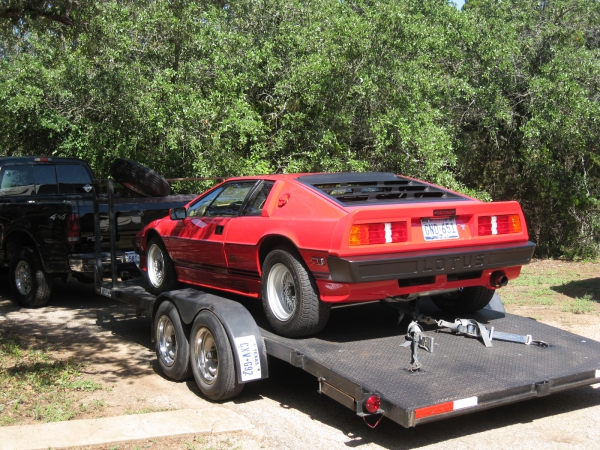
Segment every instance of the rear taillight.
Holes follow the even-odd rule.
[[[66,226],[67,230],[67,242],[73,243],[80,241],[80,235],[81,229],[80,222],[80,218],[79,214],[72,214],[68,217]]]
[[[516,233],[520,233],[522,229],[519,215],[512,215],[484,216],[478,217],[478,235],[481,236]]]
[[[350,246],[366,245],[392,243],[406,242],[408,238],[407,227],[407,222],[391,222],[387,223],[380,223],[360,224],[352,226],[349,241]]]

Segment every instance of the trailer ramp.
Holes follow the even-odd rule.
[[[535,340],[542,340],[549,344],[549,348],[493,340],[493,347],[487,349],[480,340],[425,327],[426,334],[435,338],[433,353],[419,352],[422,370],[415,372],[409,371],[411,349],[403,346],[407,325],[405,320],[398,326],[394,323],[398,315],[384,305],[373,304],[335,310],[325,331],[315,337],[303,339],[289,339],[276,335],[264,328],[262,332],[269,355],[277,357],[304,369],[318,378],[321,391],[363,416],[363,403],[372,393],[380,397],[383,414],[406,428],[440,419],[546,395],[568,389],[600,382],[600,343],[536,321],[532,319],[490,310],[465,316],[501,331],[519,334],[531,334]],[[421,309],[431,315],[453,322],[455,317],[444,316],[431,305],[426,304]]]

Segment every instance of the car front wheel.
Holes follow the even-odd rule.
[[[177,275],[172,261],[161,239],[155,236],[149,240],[147,255],[147,272],[149,284],[149,290],[152,294],[157,295],[170,290],[176,289],[178,286]]]
[[[287,337],[302,337],[317,333],[323,329],[327,322],[330,312],[330,305],[321,301],[314,281],[308,271],[294,252],[284,248],[277,248],[269,253],[264,261],[261,286],[263,307],[269,323],[276,332]]]

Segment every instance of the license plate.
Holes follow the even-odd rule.
[[[431,241],[453,239],[458,239],[459,237],[457,226],[454,218],[442,218],[438,219],[421,219],[423,234],[425,241]]]
[[[242,381],[248,381],[261,378],[261,366],[258,348],[255,337],[252,335],[235,338],[235,347],[239,358],[242,374]]]
[[[139,256],[137,253],[133,252],[125,252],[125,262],[128,263],[132,262],[135,263],[139,263]]]

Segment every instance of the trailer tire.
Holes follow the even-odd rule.
[[[295,256],[296,252],[290,251],[286,248],[280,247],[270,252],[265,259],[262,270],[261,289],[263,308],[270,325],[277,333],[287,337],[302,337],[318,333],[325,327],[330,315],[331,305],[320,300],[317,287],[311,275],[302,262],[299,256]]]
[[[191,378],[191,372],[189,364],[189,346],[187,334],[176,307],[171,302],[165,301],[159,305],[155,315],[154,325],[155,337],[155,349],[159,365],[166,376],[171,379],[177,381],[182,381]]]
[[[169,195],[171,191],[170,185],[163,177],[152,170],[130,159],[119,158],[114,160],[110,167],[110,175],[118,182],[134,192],[141,195],[151,197],[164,197]]]
[[[220,321],[212,312],[204,310],[197,315],[193,323],[190,335],[190,363],[195,380],[202,393],[211,400],[218,401],[229,399],[234,397],[242,392],[244,385],[237,382],[236,367],[230,341],[224,328]]]
[[[154,236],[149,241],[147,255],[147,273],[149,285],[147,290],[154,295],[158,295],[164,292],[178,288],[179,284],[173,262],[170,257],[160,237]]]
[[[451,313],[462,313],[464,314],[473,313],[482,309],[490,302],[495,292],[482,286],[464,288],[455,292],[432,296],[431,299],[438,308],[444,312]]]
[[[52,280],[50,276],[44,272],[40,261],[35,251],[29,247],[24,247],[11,259],[9,267],[9,280],[12,293],[13,299],[18,305],[28,308],[35,308],[43,306],[49,301],[52,289]]]

